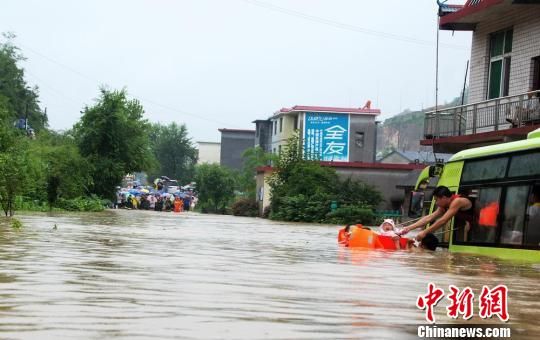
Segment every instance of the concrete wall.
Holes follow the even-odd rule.
[[[482,101],[487,99],[487,90],[489,71],[489,42],[490,34],[505,29],[513,27],[513,37],[510,72],[509,95],[517,95],[528,91],[532,86],[532,58],[540,56],[540,6],[534,5],[512,5],[511,10],[495,18],[478,24],[474,33],[472,43],[469,97],[468,102],[473,103]]]
[[[382,193],[384,200],[377,209],[388,210],[401,210],[406,199],[404,190],[395,187],[409,181],[411,173],[418,172],[422,165],[415,169],[387,169],[365,168],[343,167],[334,167],[340,179],[343,180],[350,177],[356,180],[360,180],[365,183],[376,187]],[[270,189],[265,179],[272,174],[270,170],[258,171],[256,182],[257,184],[257,193],[264,184],[264,196],[262,201],[259,201],[259,209],[261,214],[265,207],[270,206]]]
[[[255,145],[255,131],[221,131],[221,138],[220,164],[231,168],[240,170],[243,166],[243,162],[242,155],[245,150],[249,148],[253,148]]]
[[[351,177],[354,179],[360,180],[367,184],[374,186],[383,194],[384,202],[377,209],[394,210],[399,210],[405,199],[403,190],[395,187],[404,181],[412,170],[382,169],[354,168],[343,168],[335,167],[336,170],[341,179],[345,179]]]
[[[265,120],[259,120],[255,122],[256,126],[255,141],[255,146],[261,147],[264,151],[269,153],[272,152],[272,122]]]
[[[259,208],[259,216],[263,216],[264,209],[270,205],[270,187],[266,181],[266,178],[271,175],[271,170],[264,170],[266,171],[261,171],[257,173],[256,178],[256,186],[257,200]]]
[[[395,152],[391,154],[390,154],[380,161],[380,163],[387,164],[387,163],[394,164],[408,164],[411,162],[406,158],[404,157],[400,154],[396,152]]]
[[[350,115],[349,147],[349,162],[374,162],[375,152],[375,127],[375,116],[369,115]],[[363,144],[360,144],[360,140],[363,139]],[[361,139],[360,133],[364,135]]]
[[[197,142],[198,155],[198,159],[197,164],[211,163],[215,163],[219,164],[220,160],[221,144],[217,142]]]

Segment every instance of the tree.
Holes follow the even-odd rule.
[[[4,103],[6,111],[3,118],[11,125],[15,120],[27,118],[30,126],[37,131],[39,131],[47,126],[48,119],[46,114],[40,110],[38,99],[38,87],[30,88],[27,84],[24,78],[24,70],[17,65],[21,61],[25,60],[19,50],[13,43],[15,35],[10,33],[4,33],[5,42],[0,42],[0,102]]]
[[[247,149],[242,153],[243,163],[243,167],[237,176],[237,189],[243,193],[246,198],[252,199],[256,199],[256,182],[255,177],[257,168],[262,166],[269,165],[277,160],[277,156],[270,153],[266,153],[263,149],[257,146],[257,147]]]
[[[80,121],[75,125],[74,134],[82,156],[86,157],[93,166],[91,170],[92,184],[92,192],[104,198],[114,199],[116,186],[120,185],[124,174],[150,169],[155,161],[150,150],[149,134],[150,124],[143,118],[144,110],[140,103],[136,100],[129,100],[125,89],[120,91],[110,91],[101,87],[101,94],[94,106],[85,107]]]
[[[195,179],[197,184],[198,196],[198,204],[203,211],[224,213],[227,206],[234,197],[234,187],[235,183],[232,171],[226,167],[215,164],[203,164],[196,167],[196,174]]]
[[[188,135],[187,129],[185,124],[178,125],[174,122],[168,125],[152,124],[150,135],[151,149],[158,163],[158,173],[149,173],[150,177],[157,177],[162,175],[179,180],[182,184],[193,180],[195,164],[197,160],[197,151]]]
[[[15,209],[15,200],[16,196],[23,192],[35,176],[33,167],[34,163],[30,158],[30,154],[28,151],[28,142],[25,137],[20,136],[4,124],[0,124],[0,144],[0,204],[6,216],[13,216]]]
[[[350,179],[341,182],[334,168],[323,166],[318,161],[306,160],[302,159],[302,152],[298,136],[292,136],[283,152],[275,163],[275,170],[268,180],[271,190],[271,218],[292,221],[343,223],[351,220],[362,219],[357,221],[370,222],[373,218],[372,210],[382,199],[381,194],[373,187]],[[331,201],[336,201],[339,206],[338,210],[331,212]]]
[[[65,133],[58,133],[50,131],[43,131],[31,144],[31,151],[34,156],[39,158],[40,174],[40,180],[36,191],[42,190],[43,194],[37,193],[31,196],[36,196],[42,200],[47,199],[50,206],[53,206],[59,198],[68,199],[72,199],[84,196],[89,194],[92,185],[92,181],[90,169],[92,168],[88,160],[81,156],[74,139],[69,132]]]

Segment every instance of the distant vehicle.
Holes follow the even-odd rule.
[[[168,179],[170,180],[165,180],[163,181],[164,189],[167,193],[173,194],[181,188],[176,180],[172,180]]]

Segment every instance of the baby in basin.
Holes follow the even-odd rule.
[[[391,219],[385,219],[381,225],[380,224],[379,229],[377,233],[382,236],[386,236],[391,237],[395,244],[396,248],[397,249],[401,249],[400,242],[400,236],[399,236],[395,226],[395,222]]]

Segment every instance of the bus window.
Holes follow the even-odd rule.
[[[462,182],[472,182],[497,179],[504,178],[508,161],[508,157],[503,157],[499,158],[495,158],[483,160],[470,161],[466,162],[463,171]]]
[[[540,175],[540,152],[534,152],[536,153],[531,153],[514,156],[512,158],[509,171],[509,177],[531,176]]]
[[[525,185],[523,186],[512,186],[507,188],[504,209],[504,218],[502,222],[501,238],[500,242],[503,244],[518,245],[522,245],[523,241],[523,234],[525,222],[525,212],[529,196],[530,186]]]
[[[528,220],[525,237],[525,244],[529,246],[540,247],[540,185],[536,184],[533,188],[529,197],[529,205],[527,210]]]
[[[499,205],[502,188],[498,187],[490,188],[478,188],[478,196],[475,201],[474,206],[474,222],[466,241],[476,243],[496,243],[497,225],[497,220],[499,213]]]

